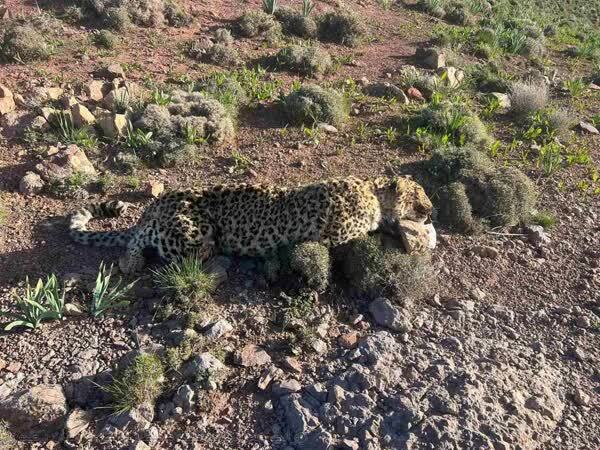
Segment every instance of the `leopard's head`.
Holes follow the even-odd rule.
[[[433,208],[432,202],[424,191],[423,187],[408,177],[379,177],[374,180],[375,193],[380,203],[383,221],[389,224],[397,224],[402,220],[407,220],[422,223],[429,223],[430,221]]]

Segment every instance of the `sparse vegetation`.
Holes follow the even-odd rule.
[[[127,367],[113,379],[112,383],[103,388],[111,397],[111,407],[115,413],[123,413],[148,402],[151,408],[155,399],[159,396],[164,380],[164,367],[160,358],[156,355],[143,353],[135,357],[129,366]]]
[[[301,37],[307,39],[311,39],[317,37],[318,28],[317,23],[313,18],[309,17],[311,10],[314,5],[307,5],[305,1],[304,10],[302,13],[287,7],[282,7],[277,9],[275,16],[281,25],[283,33],[290,35]]]
[[[97,46],[106,49],[112,49],[116,46],[118,42],[118,38],[115,34],[108,30],[100,30],[92,33],[92,42]]]
[[[205,54],[205,60],[210,63],[218,66],[230,68],[241,64],[241,60],[236,49],[226,44],[220,43],[215,43],[206,50]]]
[[[336,250],[335,265],[351,288],[355,290],[357,294],[366,296],[372,299],[382,296],[388,296],[402,301],[407,297],[418,299],[434,286],[435,279],[431,265],[427,256],[416,256],[408,255],[396,249],[385,249],[377,236],[373,236],[355,240],[343,246]]]
[[[546,85],[542,82],[536,82],[531,81],[527,82],[516,82],[511,85],[510,93],[511,111],[515,116],[521,118],[529,116],[545,108],[548,102],[548,90]]]
[[[201,304],[209,299],[216,286],[216,280],[214,276],[206,272],[200,259],[193,255],[184,258],[179,261],[174,261],[163,267],[153,272],[156,285],[168,295],[173,297],[184,310],[188,311],[197,310]]]
[[[542,226],[546,230],[550,230],[555,226],[557,221],[555,216],[549,212],[545,211],[540,211],[532,215],[531,219],[531,223]]]
[[[292,123],[299,124],[307,124],[311,125],[318,122],[324,122],[329,124],[338,125],[342,124],[348,116],[349,107],[347,99],[339,92],[333,89],[322,88],[316,85],[309,84],[301,86],[298,90],[293,91],[284,98],[283,103],[284,110],[288,118]]]
[[[45,284],[40,278],[34,287],[31,286],[27,277],[24,295],[20,295],[15,291],[13,291],[13,297],[16,301],[16,305],[19,311],[18,313],[6,312],[0,312],[0,317],[4,317],[14,319],[4,327],[5,332],[17,327],[23,327],[32,329],[36,329],[43,321],[59,319],[63,317],[65,301],[65,293],[59,289],[57,277],[53,274],[47,277]]]
[[[95,317],[102,317],[108,312],[114,310],[118,310],[126,307],[129,303],[126,299],[128,293],[137,281],[121,286],[121,279],[111,286],[112,270],[112,266],[107,269],[103,262],[101,263],[92,293],[90,308],[90,313]]]
[[[332,59],[328,52],[316,45],[306,46],[293,45],[284,48],[279,52],[276,58],[279,66],[285,69],[307,75],[315,76],[324,74],[332,69]]]
[[[318,26],[320,39],[352,47],[358,46],[366,38],[366,30],[362,21],[355,15],[348,11],[332,11],[325,14],[319,18]]]
[[[301,276],[305,284],[309,289],[313,289],[320,292],[325,290],[328,286],[330,274],[330,266],[329,249],[321,244],[316,242],[307,242],[296,246],[292,251],[290,257],[290,268],[295,272]]]
[[[276,32],[281,29],[281,25],[276,21],[273,15],[265,13],[264,11],[256,10],[252,10],[244,13],[238,20],[237,24],[239,32],[242,36],[252,38],[269,32],[270,33]]]
[[[26,20],[16,19],[5,24],[0,31],[0,60],[11,62],[26,63],[34,61],[48,59],[55,49],[55,43],[50,41],[50,29],[52,26],[48,17],[41,15]]]

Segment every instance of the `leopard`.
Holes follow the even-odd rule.
[[[126,252],[119,260],[119,267],[124,274],[139,272],[146,264],[145,250],[153,248],[163,261],[173,261],[193,254],[203,262],[216,255],[265,256],[281,247],[314,241],[329,247],[337,246],[379,230],[397,237],[401,234],[399,223],[410,221],[419,224],[430,223],[433,206],[423,187],[408,176],[382,176],[367,178],[348,176],[288,187],[271,184],[222,184],[165,192],[146,207],[135,225],[127,229],[107,231],[93,231],[86,229],[90,220],[122,216],[131,205],[115,200],[88,205],[74,212],[70,219],[70,236],[76,243],[93,246],[124,247]],[[415,252],[424,250],[416,247]]]

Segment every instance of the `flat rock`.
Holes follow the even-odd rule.
[[[234,359],[235,363],[244,367],[250,367],[261,366],[267,364],[271,362],[271,358],[267,352],[263,349],[255,345],[249,344],[234,354]]]
[[[585,133],[597,135],[600,134],[599,130],[593,125],[587,122],[581,121],[579,124],[579,128]]]
[[[67,403],[61,385],[46,385],[42,384],[30,389],[14,393],[0,402],[0,420],[6,421],[14,433],[31,437],[41,437],[50,435],[62,429],[65,423],[67,412]]]
[[[369,309],[376,323],[396,331],[403,332],[408,332],[413,328],[409,317],[407,313],[394,305],[387,298],[378,298],[369,304]]]
[[[80,408],[76,408],[70,412],[65,425],[65,430],[68,438],[72,439],[74,438],[86,430],[90,425],[93,419],[91,413]]]

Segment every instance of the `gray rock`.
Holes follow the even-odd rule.
[[[332,125],[326,123],[322,123],[322,122],[317,124],[317,128],[327,133],[334,134],[338,133],[338,129]]]
[[[154,419],[154,405],[150,403],[144,403],[128,411],[109,417],[109,423],[119,429],[131,429],[140,432],[148,429],[151,425],[151,423]]]
[[[297,380],[293,379],[290,379],[274,383],[273,388],[272,386],[272,391],[275,396],[281,396],[297,392],[301,390],[302,386]]]
[[[233,331],[233,327],[227,320],[221,319],[216,322],[206,331],[205,336],[211,339],[216,339],[226,335]]]
[[[503,93],[494,92],[489,94],[489,97],[494,98],[497,100],[499,105],[501,109],[506,110],[510,108],[511,107],[511,103],[509,95],[504,93]]]
[[[499,253],[498,249],[494,247],[486,245],[477,245],[472,247],[472,251],[477,255],[483,258],[486,258],[495,259],[498,257]]]
[[[181,371],[183,377],[189,379],[196,378],[205,374],[214,374],[224,369],[225,365],[218,359],[206,351],[200,355],[196,356],[182,366]]]
[[[587,122],[581,121],[579,124],[579,128],[586,133],[591,134],[597,135],[600,134],[600,131],[593,125]]]
[[[19,191],[26,195],[31,195],[38,194],[44,188],[45,184],[41,177],[37,174],[33,172],[27,172],[25,176],[21,180],[19,184]]]
[[[323,354],[327,352],[328,348],[327,344],[324,340],[320,339],[313,339],[310,344],[311,348],[317,353],[319,354]]]
[[[193,399],[195,394],[192,388],[189,385],[185,384],[179,387],[172,400],[174,405],[182,408],[185,412],[189,412],[192,408],[194,403]]]
[[[378,298],[369,305],[369,310],[377,324],[381,325],[396,331],[403,332],[408,332],[413,328],[409,317],[407,313],[394,305],[387,298]]]
[[[62,387],[58,385],[48,385],[42,384],[27,390],[17,392],[9,396],[0,402],[0,420],[6,421],[14,433],[25,436],[34,437],[44,437],[62,429],[65,423],[67,414],[67,402]]]
[[[78,408],[76,408],[70,412],[65,425],[65,429],[68,439],[72,439],[76,437],[83,432],[89,427],[92,422],[92,414],[88,411]]]
[[[575,392],[573,397],[576,404],[580,406],[588,406],[590,403],[591,399],[589,395],[585,393],[582,389],[577,389]]]
[[[417,48],[416,50],[415,57],[416,61],[422,66],[429,69],[438,69],[446,65],[446,55],[440,49],[434,48]]]
[[[142,433],[142,437],[145,442],[147,442],[150,447],[154,447],[157,444],[160,437],[160,433],[158,428],[155,426],[153,426],[146,430]]]
[[[282,408],[284,417],[289,431],[294,435],[307,433],[318,426],[319,422],[318,418],[314,416],[303,400],[300,394],[294,393],[280,398],[280,407]]]
[[[539,225],[528,225],[523,228],[524,232],[527,236],[530,242],[535,245],[538,245],[546,243],[550,240],[543,227]]]

